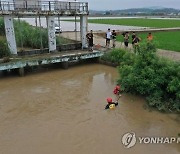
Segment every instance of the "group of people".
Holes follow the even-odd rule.
[[[139,43],[141,40],[141,38],[137,36],[135,32],[133,32],[132,35],[132,43],[133,47],[137,48],[136,47],[140,44]],[[129,32],[124,32],[126,33],[122,33],[124,40],[124,45],[127,49],[129,42]],[[149,41],[152,41],[153,40],[153,36],[150,32],[147,37],[148,42]]]
[[[110,29],[108,29],[108,31],[106,33],[106,47],[109,48],[110,47],[110,43],[111,39],[113,43],[113,48],[117,47],[116,46],[116,42],[115,44],[116,40],[116,37],[117,35],[115,30],[112,31],[112,33]],[[87,39],[89,51],[93,51],[93,31],[92,30],[88,33],[87,33],[86,37]]]
[[[112,30],[111,32],[110,27],[106,33],[106,47],[109,48],[110,48],[110,42],[112,39],[112,47],[115,48],[116,46],[116,40],[117,34],[115,30]],[[135,49],[139,47],[139,43],[141,40],[141,38],[137,36],[138,35],[134,32],[133,32],[131,37],[132,39],[132,45]],[[88,44],[89,51],[93,51],[93,31],[91,30],[86,36]],[[125,48],[127,48],[129,44],[129,39],[130,37],[129,32],[125,32],[123,33],[122,34],[122,35],[124,39],[124,44]],[[153,36],[150,32],[147,37],[148,42],[149,41],[152,41],[153,40]]]
[[[117,35],[115,30],[111,30],[113,31],[111,33],[110,27],[106,33],[106,47],[109,48],[110,46],[110,42],[112,39],[113,48],[117,47],[116,46],[116,39]]]

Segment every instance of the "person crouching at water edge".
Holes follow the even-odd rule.
[[[105,108],[106,109],[115,109],[116,106],[118,106],[118,100],[115,102],[112,101],[112,98],[107,98],[107,103],[108,103]]]

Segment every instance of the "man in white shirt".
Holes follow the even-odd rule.
[[[110,30],[110,28],[109,28],[106,34],[106,47],[109,48],[110,44],[110,42],[112,34]]]

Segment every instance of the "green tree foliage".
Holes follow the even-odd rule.
[[[129,92],[135,94],[139,94],[145,97],[149,106],[154,107],[161,111],[167,111],[174,112],[172,111],[180,112],[180,65],[178,62],[174,62],[163,58],[159,58],[156,54],[156,49],[153,43],[147,42],[149,43],[141,45],[136,55],[132,53],[127,52],[120,50],[116,50],[108,53],[108,57],[109,61],[115,61],[117,60],[120,65],[118,69],[119,69],[120,77],[117,83],[121,84],[122,88],[125,92]],[[118,59],[114,60],[115,54],[117,54],[117,58]]]
[[[10,55],[10,52],[6,41],[5,40],[1,40],[0,38],[0,58],[7,57],[11,56]]]

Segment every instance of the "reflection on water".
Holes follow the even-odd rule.
[[[73,154],[117,154],[121,153],[146,154],[158,153],[177,154],[180,152],[180,148],[177,144],[167,145],[142,145],[138,144],[134,147],[130,149],[124,149],[121,142],[121,138],[123,134],[129,131],[134,131],[139,136],[178,136],[180,123],[174,120],[177,115],[166,115],[155,111],[151,112],[143,108],[144,102],[142,98],[126,94],[121,97],[119,101],[120,105],[113,111],[109,111],[104,110],[106,103],[106,97],[111,97],[115,98],[112,93],[112,89],[114,88],[116,79],[118,75],[116,69],[111,67],[95,64],[89,65],[78,66],[65,70],[57,69],[46,72],[31,74],[23,78],[15,77],[0,78],[0,145],[1,153],[6,154],[48,154],[52,153]]]

